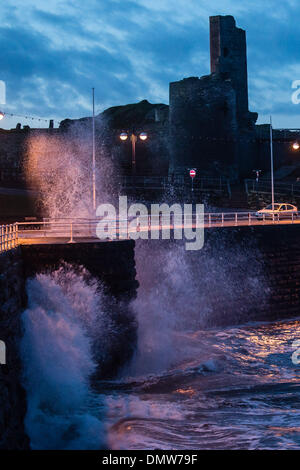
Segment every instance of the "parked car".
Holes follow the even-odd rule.
[[[272,204],[269,205],[265,208],[260,210],[255,213],[256,217],[261,220],[264,218],[274,218],[277,220],[287,218],[294,219],[292,218],[298,217],[298,208],[295,206],[291,204],[285,203],[274,203],[274,207],[273,209]]]

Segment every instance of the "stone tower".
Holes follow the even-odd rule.
[[[210,18],[210,50],[211,72],[219,74],[225,79],[230,79],[236,94],[237,118],[240,120],[248,114],[248,88],[247,65],[246,38],[245,30],[236,27],[235,19],[231,16],[214,16]]]
[[[232,16],[215,16],[210,18],[210,36],[211,74],[200,78],[192,77],[176,82],[170,83],[170,111],[169,115],[170,133],[170,173],[187,173],[187,168],[192,167],[198,168],[200,174],[221,175],[237,178],[249,174],[253,168],[253,156],[255,152],[247,142],[255,139],[255,124],[258,114],[249,112],[248,107],[247,63],[246,50],[246,38],[245,31],[236,27],[235,21]]]

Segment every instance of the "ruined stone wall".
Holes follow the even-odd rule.
[[[168,175],[169,159],[168,106],[163,104],[151,104],[146,99],[138,103],[109,108],[95,118],[96,130],[96,161],[98,161],[97,167],[101,166],[101,158],[105,157],[113,162],[114,172],[115,176],[132,175],[132,152],[131,143],[129,138],[125,141],[120,141],[120,134],[125,131],[129,134],[133,132],[137,135],[142,132],[147,132],[148,136],[146,141],[137,140],[136,145],[136,169],[137,175]],[[92,125],[90,117],[78,120],[66,120],[61,123],[61,131],[69,133],[66,135],[72,135],[73,129],[77,132],[82,132],[82,135],[87,135],[91,131]]]
[[[18,180],[23,182],[24,178],[23,169],[23,165],[24,151],[26,146],[26,142],[27,132],[22,130],[12,130],[10,131],[0,130],[0,184],[5,182]]]
[[[246,38],[246,34],[244,30],[237,28],[233,16],[214,16],[210,18],[210,38],[211,60],[211,73],[223,73],[225,78],[230,78],[236,93],[237,111],[239,117],[248,112],[248,94],[247,71]]]
[[[14,129],[8,130],[0,129],[0,185],[6,186],[12,183],[24,186],[26,186],[26,175],[24,163],[26,158],[28,139],[33,135],[52,135],[58,132],[58,129],[35,129],[26,128],[22,129]]]
[[[247,176],[251,173],[255,165],[255,144],[249,144],[248,140],[255,140],[255,124],[258,114],[249,112],[248,106],[247,64],[245,31],[236,27],[234,18],[230,16],[216,16],[210,18],[211,75],[203,77],[199,79],[194,77],[170,84],[170,134],[171,156],[170,168],[172,172],[183,171],[190,167],[198,167],[200,171],[207,171],[236,179]]]
[[[19,345],[22,334],[21,315],[27,304],[27,298],[25,288],[26,279],[42,272],[48,273],[59,267],[63,261],[71,264],[76,268],[85,267],[93,277],[99,281],[99,288],[103,289],[106,300],[102,307],[110,317],[111,331],[111,350],[108,346],[106,362],[99,364],[102,376],[111,377],[132,355],[136,345],[136,334],[137,326],[134,316],[129,307],[130,301],[135,297],[137,286],[134,255],[134,241],[121,241],[90,244],[50,245],[41,245],[25,246],[0,254],[0,340],[6,343],[6,364],[0,364],[0,449],[28,449],[30,445],[24,429],[24,420],[27,408],[25,391],[22,386],[22,359],[19,352]],[[97,359],[97,347],[101,350],[102,344],[95,344],[95,356]]]
[[[169,167],[169,131],[168,120],[159,122],[148,123],[140,127],[141,131],[146,132],[148,136],[147,140],[142,142],[138,139],[136,143],[136,175],[142,175],[167,176]],[[124,128],[117,129],[109,129],[101,142],[105,142],[104,147],[104,151],[113,161],[115,169],[119,168],[119,175],[127,176],[132,174],[132,152],[131,143],[129,139],[125,142],[121,142],[119,137]]]
[[[300,142],[300,131],[292,131],[288,129],[279,130],[277,129],[273,129],[273,147],[274,167],[276,169],[284,165],[294,165],[298,166],[299,162],[299,151],[293,150],[292,146],[295,141]],[[256,125],[257,149],[257,167],[263,171],[263,175],[270,173],[270,124]]]

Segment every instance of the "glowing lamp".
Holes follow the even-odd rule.
[[[127,133],[124,133],[124,132],[120,134],[120,138],[122,141],[126,141],[128,137]]]
[[[4,117],[6,115],[2,112],[0,112],[0,119],[1,121]]]
[[[298,142],[296,142],[298,141],[294,142],[292,146],[293,150],[299,150],[300,146]]]
[[[147,140],[148,136],[146,132],[142,132],[141,134],[140,132],[139,138],[143,141]]]

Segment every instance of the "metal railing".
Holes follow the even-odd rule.
[[[19,238],[22,238],[22,240],[39,238],[69,238],[69,241],[73,242],[75,236],[78,238],[96,238],[96,228],[99,220],[79,218],[69,218],[51,219],[47,218],[42,221],[33,221],[17,222]]]
[[[238,226],[249,226],[277,224],[287,224],[300,223],[300,212],[284,213],[276,213],[270,214],[254,212],[236,212],[234,213],[210,213],[204,214],[204,226],[209,228],[212,227],[227,227]]]
[[[186,219],[187,226],[196,226],[196,223],[199,227],[203,226],[204,228],[223,227],[267,225],[288,224],[300,223],[300,212],[284,213],[276,213],[270,214],[254,212],[214,212],[212,213],[197,214],[195,213]],[[177,227],[183,226],[183,223],[176,224],[176,220],[173,214],[170,215],[170,224],[164,225],[164,219],[161,215],[159,216],[137,217],[138,223],[140,226],[144,226],[148,225],[148,230],[153,225],[157,224],[160,230],[166,227],[173,229]]]
[[[0,225],[0,253],[7,251],[14,248],[18,245],[18,225],[19,224],[15,223],[14,224],[4,225]]]
[[[252,193],[271,194],[271,180],[261,180],[257,182],[252,179],[245,179],[245,190],[248,195]],[[274,181],[274,190],[275,194],[279,195],[283,195],[296,196],[300,197],[300,181],[291,183],[287,182],[282,182]]]

